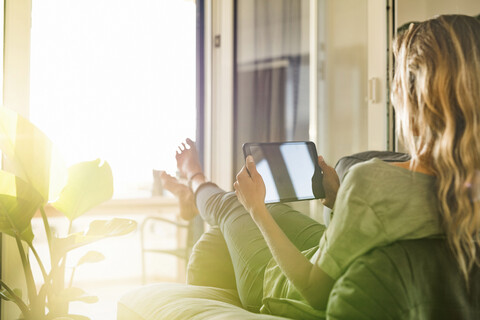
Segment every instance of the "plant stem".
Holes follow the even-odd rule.
[[[22,312],[22,313],[26,319],[27,318],[30,312],[29,308],[28,307],[21,298],[22,297],[18,297],[14,292],[6,283],[1,280],[0,281],[0,286],[6,289],[6,290],[12,297],[14,301]]]
[[[63,257],[63,262],[62,260],[61,267],[62,269],[63,277],[65,277],[65,272],[67,256],[68,252],[66,252]],[[73,221],[71,220],[69,220],[69,225],[68,229],[67,236],[71,234],[72,229],[73,225]],[[71,277],[70,284],[73,280],[73,273]]]
[[[70,220],[69,218],[69,224],[67,237],[71,232],[73,227],[73,220]]]
[[[42,217],[43,222],[47,238],[50,255],[51,263],[52,267],[53,265],[53,242],[52,237],[53,237],[51,229],[43,206],[40,206],[40,210]]]
[[[20,238],[19,234],[15,232],[15,237],[17,245],[20,255],[25,275],[25,278],[27,286],[29,301],[34,311],[37,303],[36,299],[37,295],[34,278],[33,275],[28,257],[27,257]]]
[[[71,287],[72,285],[75,272],[75,268],[76,270],[75,266],[72,271],[71,278],[70,276],[69,286],[67,287]],[[71,234],[73,226],[73,221],[71,220],[69,220],[69,224],[67,236]],[[67,253],[65,253],[64,258],[62,262],[62,264],[63,272],[65,273],[66,262],[67,258]]]
[[[65,274],[67,255],[68,252],[64,252],[63,256],[55,258],[55,264],[52,258],[52,268],[51,273],[52,285],[52,289],[55,294],[59,294],[65,287]],[[56,306],[52,313],[56,313],[60,314],[67,313],[69,306],[69,302],[65,302],[64,304]],[[67,236],[71,233],[72,227],[72,220],[69,220],[69,224]]]
[[[46,297],[48,289],[51,288],[51,284],[48,279],[48,283],[46,280],[45,282],[41,287],[38,294],[38,298],[40,305],[39,309],[40,308],[45,309],[46,301]]]
[[[72,271],[68,287],[72,287],[74,276],[76,269],[76,267],[74,267]]]
[[[29,243],[29,246],[33,253],[37,261],[40,268],[45,282],[47,281],[47,277],[48,277],[46,270],[41,260],[39,255],[34,247],[32,243]]]

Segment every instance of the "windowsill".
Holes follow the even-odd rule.
[[[151,213],[170,213],[178,210],[178,203],[175,198],[162,196],[156,196],[158,197],[130,199],[113,199],[105,202],[97,206],[84,214],[84,216],[96,216],[103,215],[101,216],[118,215],[131,215]],[[48,217],[62,216],[62,213],[48,204],[45,208]],[[41,217],[40,212],[37,212],[36,217]]]

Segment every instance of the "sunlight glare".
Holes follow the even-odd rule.
[[[132,198],[147,197],[151,196],[152,168],[162,169],[174,174],[176,169],[174,154],[177,146],[186,137],[195,138],[195,4],[187,1],[169,0],[156,1],[146,0],[84,0],[80,1],[45,0],[32,2],[30,115],[33,123],[46,133],[59,148],[69,165],[82,161],[101,158],[109,162],[113,170],[115,185],[115,198]]]

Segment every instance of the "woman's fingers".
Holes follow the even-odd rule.
[[[322,156],[318,156],[318,163],[320,167],[323,170],[321,171],[326,171],[326,170],[328,171],[334,168],[331,167],[325,162],[323,157]]]
[[[319,155],[318,159],[318,163],[324,174],[324,177],[331,177],[335,180],[338,180],[338,176],[334,168],[330,166],[325,162],[323,157]]]
[[[322,202],[326,207],[332,208],[335,202],[337,193],[340,183],[339,178],[334,168],[328,165],[324,160],[322,156],[318,156],[318,163],[323,172],[323,184],[325,191],[325,199],[322,200]]]
[[[243,166],[241,170],[238,173],[236,177],[237,182],[240,182],[245,180],[245,178],[249,177],[247,170],[245,166]]]
[[[248,170],[249,174],[252,179],[252,180],[256,180],[259,175],[259,174],[256,168],[256,165],[252,156],[250,154],[246,159],[246,167]]]
[[[249,156],[246,159],[246,163],[239,172],[236,177],[236,180],[233,185],[238,198],[245,208],[250,211],[251,208],[260,206],[258,204],[264,204],[265,192],[265,187],[261,176],[256,169],[253,157]]]
[[[246,163],[239,172],[236,177],[237,181],[241,182],[248,178],[249,179],[255,181],[256,181],[259,174],[257,170],[256,171],[256,166],[252,156],[248,155],[246,159]]]

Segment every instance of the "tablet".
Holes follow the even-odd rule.
[[[256,164],[257,170],[263,178],[266,188],[266,192],[265,203],[289,202],[324,198],[323,179],[323,175],[318,163],[318,159],[315,144],[309,141],[300,141],[296,142],[253,143],[244,143],[243,148],[245,157],[252,155]]]

